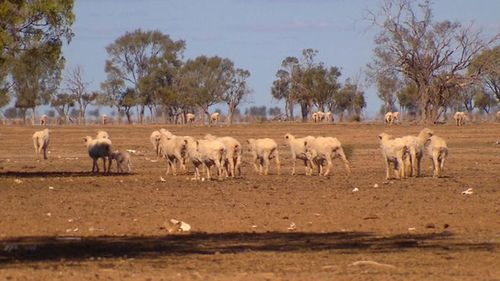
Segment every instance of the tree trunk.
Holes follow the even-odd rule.
[[[233,103],[228,103],[228,118],[227,116],[228,123],[229,125],[233,124],[233,118],[234,112],[236,108],[237,105]]]
[[[36,114],[35,107],[33,107],[32,110],[32,116],[31,121],[32,125],[35,125],[36,123]]]

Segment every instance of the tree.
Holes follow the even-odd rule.
[[[495,96],[498,101],[500,101],[500,45],[490,49],[486,49],[481,52],[472,62],[468,70],[469,73],[479,73],[479,77],[484,84]]]
[[[228,115],[227,119],[230,125],[233,123],[233,117],[234,113],[238,106],[245,97],[249,95],[250,91],[248,88],[246,80],[250,77],[250,73],[248,70],[240,69],[236,69],[234,72],[233,70],[229,79],[229,86],[227,90],[223,95],[222,100],[227,104],[228,108]]]
[[[137,104],[137,95],[134,89],[129,87],[123,92],[122,93],[119,99],[119,103],[121,108],[125,109],[123,111],[127,118],[127,120],[128,124],[132,124],[132,108],[136,106]]]
[[[371,13],[373,23],[382,29],[375,38],[374,61],[369,65],[370,75],[387,74],[410,80],[415,84],[421,121],[431,124],[438,116],[442,106],[433,102],[437,100],[442,100],[444,92],[449,88],[456,87],[463,87],[473,82],[478,73],[470,73],[463,75],[473,58],[487,46],[499,38],[498,34],[489,41],[480,40],[480,31],[476,31],[472,26],[463,26],[457,22],[444,21],[438,22],[433,22],[433,15],[430,2],[425,0],[385,0],[379,14]]]
[[[108,74],[108,76],[105,82],[101,83],[100,87],[101,89],[101,94],[98,95],[96,102],[99,105],[110,106],[112,109],[113,107],[117,109],[119,118],[123,115],[123,109],[121,104],[121,100],[123,93],[125,90],[125,86],[123,80],[115,78],[112,74]]]
[[[481,111],[482,111],[487,114],[489,114],[492,106],[495,106],[496,104],[495,98],[484,90],[479,88],[478,91],[474,97],[474,107]]]
[[[78,65],[68,72],[65,79],[66,86],[66,90],[71,93],[72,98],[78,106],[78,113],[79,111],[78,121],[79,125],[81,123],[85,124],[85,119],[86,111],[87,107],[97,99],[99,93],[95,92],[90,93],[87,88],[88,88],[89,83],[84,81],[83,77],[84,73],[82,66]]]
[[[12,89],[16,96],[16,100],[15,107],[23,109],[24,113],[28,109],[32,109],[32,124],[35,124],[36,111],[36,107],[40,105],[48,104],[52,95],[55,94],[59,86],[61,78],[61,72],[64,66],[64,60],[61,56],[59,43],[47,43],[40,46],[30,48],[22,53],[16,60],[12,61],[11,72],[11,76],[13,83]]]
[[[72,95],[65,93],[59,93],[52,97],[51,102],[51,106],[56,110],[58,114],[64,121],[66,123],[68,120],[70,110],[74,107],[75,103],[74,97]]]
[[[396,76],[386,75],[380,74],[376,76],[377,95],[383,102],[383,113],[391,111],[396,111],[395,103],[396,101],[396,95],[401,89],[401,83]]]
[[[148,83],[152,80],[144,81],[148,77],[158,65],[165,65],[165,61],[170,62],[177,61],[185,47],[185,41],[174,41],[167,35],[163,34],[159,31],[144,31],[138,29],[132,32],[128,32],[124,35],[116,39],[114,43],[110,44],[106,48],[109,58],[106,62],[105,66],[105,70],[108,76],[122,81],[125,86],[134,88],[136,95],[136,101],[140,108],[139,117],[140,123],[143,123],[144,112],[146,107],[152,104],[154,99],[154,93],[151,87],[154,84]]]
[[[209,107],[222,101],[223,101],[224,95],[230,87],[234,63],[230,60],[225,58],[221,58],[217,56],[213,57],[200,56],[198,57],[187,61],[181,70],[182,84],[183,89],[186,89],[189,96],[188,98],[192,104],[200,108],[207,117],[210,123],[210,116]]]
[[[295,105],[294,88],[295,83],[293,81],[293,77],[296,77],[295,73],[299,70],[299,60],[295,57],[290,56],[284,59],[281,64],[281,69],[278,70],[276,74],[277,80],[274,81],[271,89],[271,93],[273,97],[277,100],[284,100],[285,104],[285,112],[287,120],[294,120],[294,114],[293,110]]]

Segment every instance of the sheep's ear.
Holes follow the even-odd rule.
[[[378,137],[381,141],[382,138],[382,135],[378,135]]]
[[[249,145],[250,144],[250,140],[247,139],[246,141]]]
[[[199,145],[199,141],[197,139],[196,143],[197,147]]]
[[[187,145],[188,144],[188,140],[186,139],[184,139],[184,143]]]
[[[304,146],[307,146],[307,141],[304,141]]]

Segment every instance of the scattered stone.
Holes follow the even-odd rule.
[[[415,227],[412,227],[408,228],[408,231],[414,231],[417,229]]]
[[[165,227],[169,233],[176,232],[188,232],[191,230],[191,226],[185,222],[174,219],[171,219],[165,223]]]
[[[376,182],[373,186],[374,188],[378,188],[379,186]]]
[[[50,190],[54,190],[54,187],[53,186],[49,186],[48,189]]]
[[[367,260],[365,261],[357,261],[352,263],[351,266],[363,266],[367,265],[380,267],[383,268],[393,269],[397,268],[393,265],[380,263],[373,261]]]
[[[352,192],[358,192],[359,190],[357,187],[353,189]]]
[[[166,181],[161,175],[160,178],[160,182],[166,182]]]
[[[297,228],[295,223],[293,222],[289,225],[288,229],[289,231],[293,231],[297,229],[295,228]]]
[[[18,184],[21,184],[23,181],[19,179],[14,179],[14,182]]]

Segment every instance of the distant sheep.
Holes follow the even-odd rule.
[[[326,122],[331,123],[335,122],[334,121],[333,113],[330,111],[329,111],[325,113],[325,118]]]
[[[216,113],[212,113],[210,116],[210,123],[217,124],[219,121],[220,123],[220,113],[218,112],[214,112]]]
[[[195,114],[189,113],[187,113],[186,116],[186,123],[191,124],[195,122]]]
[[[159,146],[159,145],[161,134],[159,131],[153,131],[151,135],[150,136],[150,142],[152,143],[155,153],[157,157],[158,159],[160,155]]]
[[[341,144],[336,138],[330,137],[318,137],[307,142],[306,146],[307,152],[307,157],[311,164],[316,164],[318,167],[319,175],[327,176],[329,173],[332,166],[332,160],[336,158],[340,158],[343,162],[348,174],[352,173],[347,159]],[[326,172],[322,173],[322,167],[325,160],[327,164]]]
[[[38,131],[33,134],[32,138],[34,146],[36,159],[38,156],[43,150],[43,159],[47,159],[47,150],[49,143],[50,137],[50,133],[49,129],[43,129],[45,130]]]
[[[296,168],[296,160],[298,159],[303,160],[305,167],[305,174],[310,176],[312,172],[312,168],[306,154],[306,148],[307,144],[314,140],[315,138],[311,136],[307,136],[302,138],[297,138],[288,132],[284,137],[286,144],[290,147],[292,156],[292,161],[293,165],[291,174],[295,176]]]
[[[40,119],[40,125],[44,126],[47,125],[48,125],[48,116],[46,115],[42,115]]]
[[[132,172],[131,171],[131,157],[129,153],[125,151],[119,151],[117,150],[110,153],[109,157],[108,172],[110,172],[112,164],[112,161],[115,160],[116,162],[117,169],[117,173],[123,173],[124,171],[124,166],[128,167],[127,168],[128,173]]]
[[[385,133],[381,133],[378,137],[382,154],[386,165],[386,179],[390,179],[390,165],[393,164],[396,178],[405,178],[405,161],[409,156],[409,151],[408,147],[402,139],[391,139],[391,136]]]
[[[109,120],[107,115],[103,114],[102,116],[101,114],[101,124],[104,125],[108,124]]]
[[[443,139],[439,137],[434,135],[427,140],[425,144],[427,155],[431,158],[433,165],[433,176],[437,178],[437,177],[441,177],[444,168],[444,164],[448,154],[448,148],[446,143]]]
[[[384,117],[384,119],[385,123],[390,125],[395,124],[398,122],[399,122],[400,114],[399,112],[387,112]]]
[[[111,144],[112,146],[111,140],[103,138],[104,139],[93,139],[89,136],[84,138],[84,143],[88,150],[88,155],[92,158],[93,162],[92,172],[99,172],[98,159],[101,158],[103,159],[103,164],[104,172],[108,171],[106,170],[106,158],[108,158],[112,151]]]
[[[248,139],[247,144],[249,145],[249,149],[252,153],[253,157],[253,164],[256,172],[258,172],[261,176],[263,172],[267,176],[269,168],[271,159],[275,158],[276,162],[276,167],[278,176],[280,173],[280,162],[279,157],[278,146],[276,142],[272,139],[268,138],[263,138],[261,139]]]
[[[456,126],[463,126],[468,118],[465,112],[457,112],[454,114],[454,118]]]

